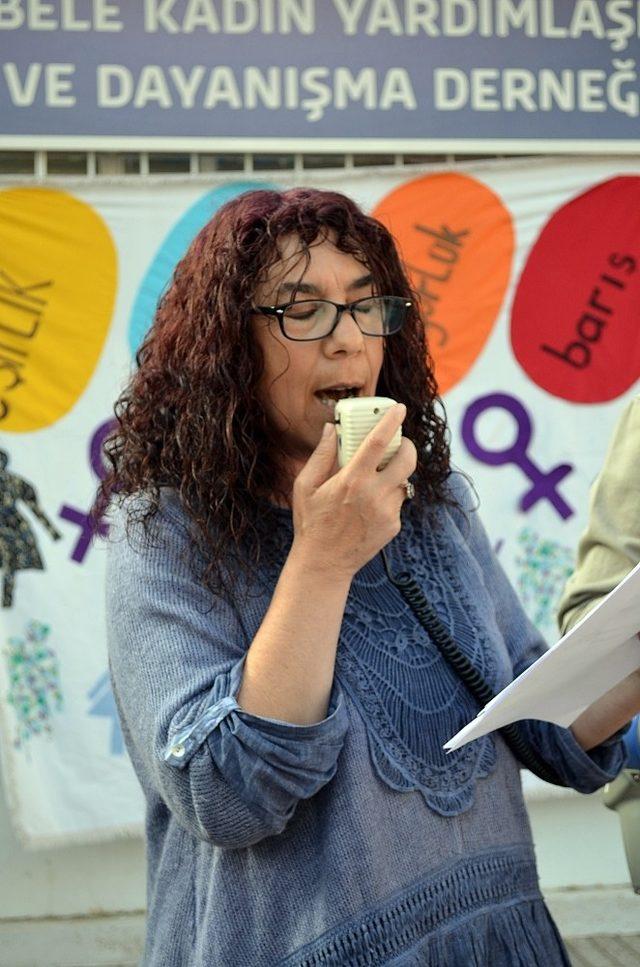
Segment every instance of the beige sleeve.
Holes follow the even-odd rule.
[[[567,631],[617,585],[640,560],[640,396],[636,396],[623,413],[615,429],[600,473],[593,484],[590,496],[588,524],[579,544],[576,569],[566,585],[558,608],[558,623],[562,634]]]

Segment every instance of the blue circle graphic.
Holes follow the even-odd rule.
[[[175,267],[196,235],[222,205],[241,194],[254,189],[271,189],[275,186],[262,182],[236,181],[210,191],[191,206],[173,227],[162,243],[143,279],[135,299],[129,324],[129,347],[134,357],[152,322],[160,298],[171,280]]]

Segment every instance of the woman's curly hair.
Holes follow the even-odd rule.
[[[154,321],[136,357],[138,367],[115,406],[117,426],[105,444],[109,470],[99,490],[97,506],[104,508],[113,497],[144,493],[145,500],[129,502],[127,525],[143,523],[145,534],[159,507],[161,487],[175,489],[207,565],[201,578],[214,593],[223,586],[223,565],[234,548],[249,569],[259,562],[261,528],[282,479],[281,452],[278,436],[266,417],[258,392],[264,362],[251,325],[254,290],[280,259],[279,242],[288,235],[298,236],[303,257],[314,242],[330,233],[337,248],[361,261],[373,275],[375,292],[403,297],[413,302],[402,330],[388,339],[377,392],[407,404],[404,432],[414,441],[421,457],[414,477],[418,502],[437,503],[446,499],[445,482],[449,472],[449,447],[445,421],[438,411],[440,404],[416,294],[412,291],[390,233],[380,222],[364,214],[352,200],[337,192],[295,187],[287,191],[252,190],[224,204],[199,233],[175,270],[171,284],[159,302]]]

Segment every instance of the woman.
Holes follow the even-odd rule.
[[[544,650],[496,561],[459,476],[450,472],[448,448],[418,310],[389,232],[340,194],[304,189],[251,192],[225,205],[201,232],[178,267],[139,356],[139,368],[116,408],[120,428],[108,447],[113,466],[104,495],[118,491],[108,577],[109,644],[113,682],[127,745],[147,800],[149,921],[145,965],[353,965],[357,964],[510,965],[567,964],[566,954],[540,896],[517,764],[499,735],[488,736],[447,757],[442,744],[477,712],[477,706],[387,578],[378,552],[384,546],[394,569],[409,568],[461,648],[496,691]],[[618,737],[602,744],[631,714],[618,706],[573,732],[538,722],[527,723],[527,738],[570,786],[591,792],[617,773],[623,761]],[[346,468],[337,470],[333,408],[337,397],[352,395],[388,395],[401,403],[388,412]],[[403,420],[405,438],[397,455],[378,473],[381,454]],[[410,475],[417,495],[406,502]]]

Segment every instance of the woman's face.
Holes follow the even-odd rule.
[[[276,318],[257,315],[254,320],[255,334],[264,355],[264,372],[259,388],[260,399],[272,423],[281,432],[283,448],[291,470],[297,473],[318,443],[325,423],[334,419],[335,399],[345,387],[356,388],[359,396],[375,396],[384,353],[384,339],[374,336],[364,336],[349,313],[344,312],[338,325],[328,337],[308,342],[295,342],[283,337]],[[312,244],[308,268],[300,278],[305,264],[300,257],[300,244],[297,236],[287,236],[280,245],[281,259],[274,265],[266,282],[258,286],[254,298],[254,305],[281,305],[291,300],[326,299],[341,303],[349,303],[373,294],[373,280],[367,268],[353,256],[339,251],[329,237]]]

